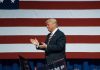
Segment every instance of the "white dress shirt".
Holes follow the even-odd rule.
[[[52,31],[48,39],[48,43],[47,43],[48,45],[52,37],[58,29],[57,27],[56,29],[54,29],[53,33]]]
[[[49,36],[53,36],[58,29],[57,27],[56,30],[55,28],[53,32],[50,33],[52,34]]]

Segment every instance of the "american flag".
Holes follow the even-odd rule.
[[[100,59],[100,0],[0,0],[0,59],[14,59],[18,58],[19,55],[23,56],[27,58],[44,58],[44,51],[40,50],[36,50],[36,49],[33,44],[30,43],[29,39],[32,38],[37,37],[41,42],[46,40],[45,39],[46,35],[49,33],[44,22],[49,18],[56,18],[58,21],[59,25],[59,29],[63,31],[65,33],[66,37],[66,52],[67,58],[83,58],[96,59]]]

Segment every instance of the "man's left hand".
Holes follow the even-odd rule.
[[[42,42],[41,44],[43,44],[38,46],[41,48],[45,48],[43,49],[47,48],[47,45],[46,44]]]

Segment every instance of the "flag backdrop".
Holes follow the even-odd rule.
[[[43,22],[49,18],[56,18],[58,21],[59,25],[59,29],[60,29],[65,33],[66,37],[66,52],[67,58],[85,58],[96,59],[100,59],[100,0],[18,0],[0,0],[0,59],[16,59],[20,55],[27,58],[44,58],[44,51],[40,50],[36,50],[36,48],[30,43],[29,39],[32,38],[36,37],[40,42],[45,41],[45,38],[48,33],[50,32],[47,31],[46,24]]]

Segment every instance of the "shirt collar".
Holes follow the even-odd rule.
[[[53,37],[54,33],[59,29],[57,28],[53,30],[55,31],[52,32],[52,35]]]

